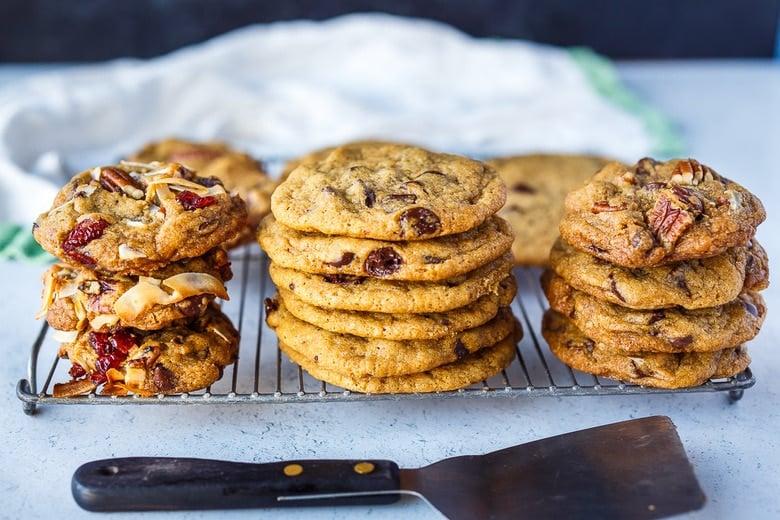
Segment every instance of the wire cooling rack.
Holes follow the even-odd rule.
[[[223,377],[210,387],[198,392],[150,397],[126,396],[106,396],[94,393],[78,397],[58,398],[50,394],[54,383],[68,381],[69,362],[57,358],[58,344],[44,324],[31,349],[27,378],[19,380],[16,391],[26,414],[33,414],[39,405],[101,404],[106,405],[222,405],[234,403],[300,403],[304,402],[467,398],[563,396],[670,393],[726,392],[730,400],[740,400],[745,389],[755,385],[755,379],[749,369],[731,378],[712,379],[697,387],[671,390],[644,387],[598,377],[573,370],[553,356],[540,333],[541,318],[547,304],[539,285],[540,270],[535,268],[515,268],[519,290],[512,307],[523,326],[524,336],[517,346],[517,357],[508,368],[498,375],[480,383],[456,391],[406,394],[367,394],[352,392],[315,379],[287,358],[278,348],[275,334],[265,324],[263,299],[274,294],[275,289],[268,276],[268,257],[252,244],[232,255],[234,278],[227,285],[232,299],[223,303],[223,310],[233,321],[241,335],[239,357],[235,364],[226,368]]]

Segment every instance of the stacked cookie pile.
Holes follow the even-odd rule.
[[[544,316],[542,332],[554,354],[570,366],[585,372],[647,386],[674,388],[700,385],[710,378],[730,377],[744,370],[751,361],[744,343],[757,335],[767,312],[759,291],[768,286],[768,261],[764,251],[754,238],[756,227],[765,219],[765,210],[756,195],[693,159],[658,162],[645,158],[631,168],[615,163],[605,166],[586,185],[567,194],[559,238],[550,252],[550,268],[542,275],[542,285],[551,307]]]
[[[54,397],[67,397],[92,392],[102,385],[101,393],[112,395],[187,392],[206,387],[221,377],[223,368],[234,361],[238,347],[238,333],[213,300],[228,297],[224,283],[232,277],[227,254],[219,245],[234,238],[246,222],[246,207],[240,198],[231,196],[217,179],[200,177],[179,164],[157,163],[125,163],[99,167],[78,174],[58,193],[50,210],[38,216],[32,234],[45,250],[61,259],[44,274],[43,315],[56,331],[55,335],[61,342],[60,355],[71,360],[70,382],[54,385]]]
[[[266,321],[276,332],[281,350],[316,378],[351,390],[374,393],[429,392],[457,389],[485,379],[503,370],[513,358],[521,331],[509,307],[517,288],[512,274],[511,233],[507,223],[495,214],[505,200],[505,189],[496,172],[477,161],[399,144],[366,141],[332,149],[319,158],[299,162],[272,195],[272,213],[262,222],[258,241],[270,258],[269,273],[279,292],[266,302]]]

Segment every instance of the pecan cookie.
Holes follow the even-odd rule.
[[[580,186],[608,163],[608,159],[593,156],[575,155],[531,154],[497,158],[485,162],[496,169],[506,185],[506,203],[498,214],[508,220],[515,233],[515,240],[512,248],[516,264],[520,265],[543,266],[548,265],[548,257],[551,246],[559,234],[558,227],[563,214],[563,200],[569,191]]]
[[[54,397],[67,397],[88,393],[103,385],[100,393],[112,395],[138,394],[143,396],[189,392],[207,387],[221,377],[224,367],[234,362],[238,351],[239,336],[229,319],[213,304],[203,315],[187,323],[180,323],[160,330],[150,331],[116,327],[107,332],[84,331],[72,333],[76,338],[62,344],[59,354],[72,362],[70,382],[54,386]]]
[[[498,293],[489,293],[466,305],[449,311],[417,314],[411,313],[365,312],[323,308],[307,303],[298,297],[291,291],[283,287],[278,287],[278,293],[288,311],[299,319],[331,332],[392,340],[421,339],[437,339],[482,325],[495,317],[501,307],[505,307],[510,305],[517,291],[517,285],[514,277],[510,276],[499,282]],[[269,303],[273,308],[273,299]]]
[[[512,244],[512,233],[506,221],[496,216],[489,217],[481,226],[458,234],[444,236],[421,241],[387,241],[353,238],[298,231],[278,223],[270,214],[262,223],[258,237],[260,245],[267,253],[272,262],[282,267],[318,274],[331,274],[374,277],[390,280],[440,280],[464,274],[497,258],[506,252]]]
[[[497,173],[482,163],[461,156],[434,153],[423,149],[404,145],[387,144],[350,148],[336,148],[321,162],[300,164],[272,194],[272,213],[281,224],[301,231],[384,240],[422,240],[466,231],[481,224],[505,203],[505,188]]]
[[[180,163],[197,172],[197,176],[218,178],[232,195],[238,195],[246,202],[248,216],[247,224],[236,239],[225,245],[229,247],[253,241],[257,227],[264,216],[270,212],[270,197],[276,183],[266,172],[260,162],[247,154],[236,150],[223,142],[213,141],[204,143],[170,138],[161,141],[149,143],[131,157],[131,161],[147,163],[155,161]]]
[[[742,346],[711,352],[688,352],[674,353],[640,352],[629,354],[620,354],[587,337],[567,318],[558,312],[548,309],[543,316],[542,333],[552,351],[562,362],[579,371],[644,386],[670,389],[697,386],[702,384],[711,378],[722,378],[734,376],[747,368],[751,361],[746,347]]]
[[[511,254],[507,252],[501,257],[466,274],[440,281],[401,281],[343,275],[319,275],[281,267],[272,262],[269,266],[270,277],[276,286],[287,288],[300,299],[312,305],[329,309],[393,313],[428,313],[443,312],[465,306],[485,295],[498,292],[500,284],[507,276],[511,276],[512,261]]]
[[[141,276],[101,273],[83,268],[75,268],[63,263],[54,264],[44,273],[43,307],[38,317],[46,317],[47,321],[54,329],[67,331],[83,329],[88,326],[92,331],[105,332],[116,326],[150,330],[163,328],[178,320],[187,319],[202,315],[215,298],[229,299],[224,283],[233,277],[227,254],[222,248],[215,248],[204,256],[172,263],[156,271]]]
[[[645,267],[720,254],[729,248],[745,246],[754,235],[756,227],[765,219],[765,211],[759,199],[741,186],[693,159],[681,160],[677,159],[662,163],[649,159],[643,159],[629,169],[617,162],[607,165],[582,187],[569,193],[564,201],[564,215],[558,229],[564,240],[576,248],[615,264],[627,267]]]
[[[753,339],[759,332],[766,315],[766,308],[763,298],[756,292],[741,293],[734,301],[719,306],[690,310],[678,307],[650,310],[638,310],[630,309],[601,300],[569,286],[564,280],[549,270],[542,275],[542,286],[551,308],[569,317],[582,332],[599,343],[606,349],[627,353],[648,351],[657,352],[701,352],[721,350]]]
[[[718,306],[732,301],[745,291],[759,291],[768,287],[768,259],[765,251],[754,239],[745,247],[731,248],[716,256],[689,260],[654,267],[627,268],[615,265],[574,248],[559,238],[554,244],[550,253],[550,267],[570,285],[595,297],[621,306],[636,309],[655,309],[676,306],[692,309]]]
[[[423,372],[398,376],[381,377],[368,375],[359,376],[345,371],[327,369],[280,341],[279,348],[288,355],[292,361],[298,364],[314,377],[349,390],[366,393],[422,393],[452,391],[483,381],[499,373],[509,365],[515,356],[515,339],[510,335],[493,346],[481,349],[452,363],[439,366]]]
[[[477,327],[434,340],[392,340],[333,333],[298,319],[287,311],[282,300],[277,298],[266,318],[267,324],[275,331],[280,342],[306,357],[309,361],[325,369],[346,372],[355,376],[369,376],[379,377],[405,375],[420,372],[461,359],[470,353],[493,345],[513,333],[517,324],[511,312],[506,306],[490,321]]]
[[[230,195],[217,179],[198,177],[190,170],[177,163],[121,163],[117,165],[98,167],[78,174],[58,193],[50,210],[39,216],[33,227],[33,235],[45,250],[70,264],[91,269],[129,274],[143,274],[175,261],[199,256],[235,237],[246,221],[246,206],[239,197]]]

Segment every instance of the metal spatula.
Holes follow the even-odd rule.
[[[417,469],[399,469],[394,462],[383,460],[307,460],[257,464],[185,458],[130,457],[92,461],[76,470],[72,483],[73,495],[80,506],[91,511],[124,511],[387,504],[396,501],[402,492],[420,495],[450,519],[521,519],[525,518],[634,519],[658,518],[701,508],[705,500],[671,419],[655,416],[607,425],[522,444],[484,455],[454,457]]]

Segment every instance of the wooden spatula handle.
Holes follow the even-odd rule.
[[[131,457],[100,460],[87,463],[78,468],[72,479],[72,490],[75,500],[82,508],[93,511],[127,511],[221,509],[262,507],[360,505],[387,504],[395,502],[401,496],[391,491],[399,491],[399,468],[395,462],[384,460],[305,460],[258,464],[190,458]],[[321,498],[301,499],[313,495],[338,495],[347,493],[363,493],[358,496],[332,496]]]

